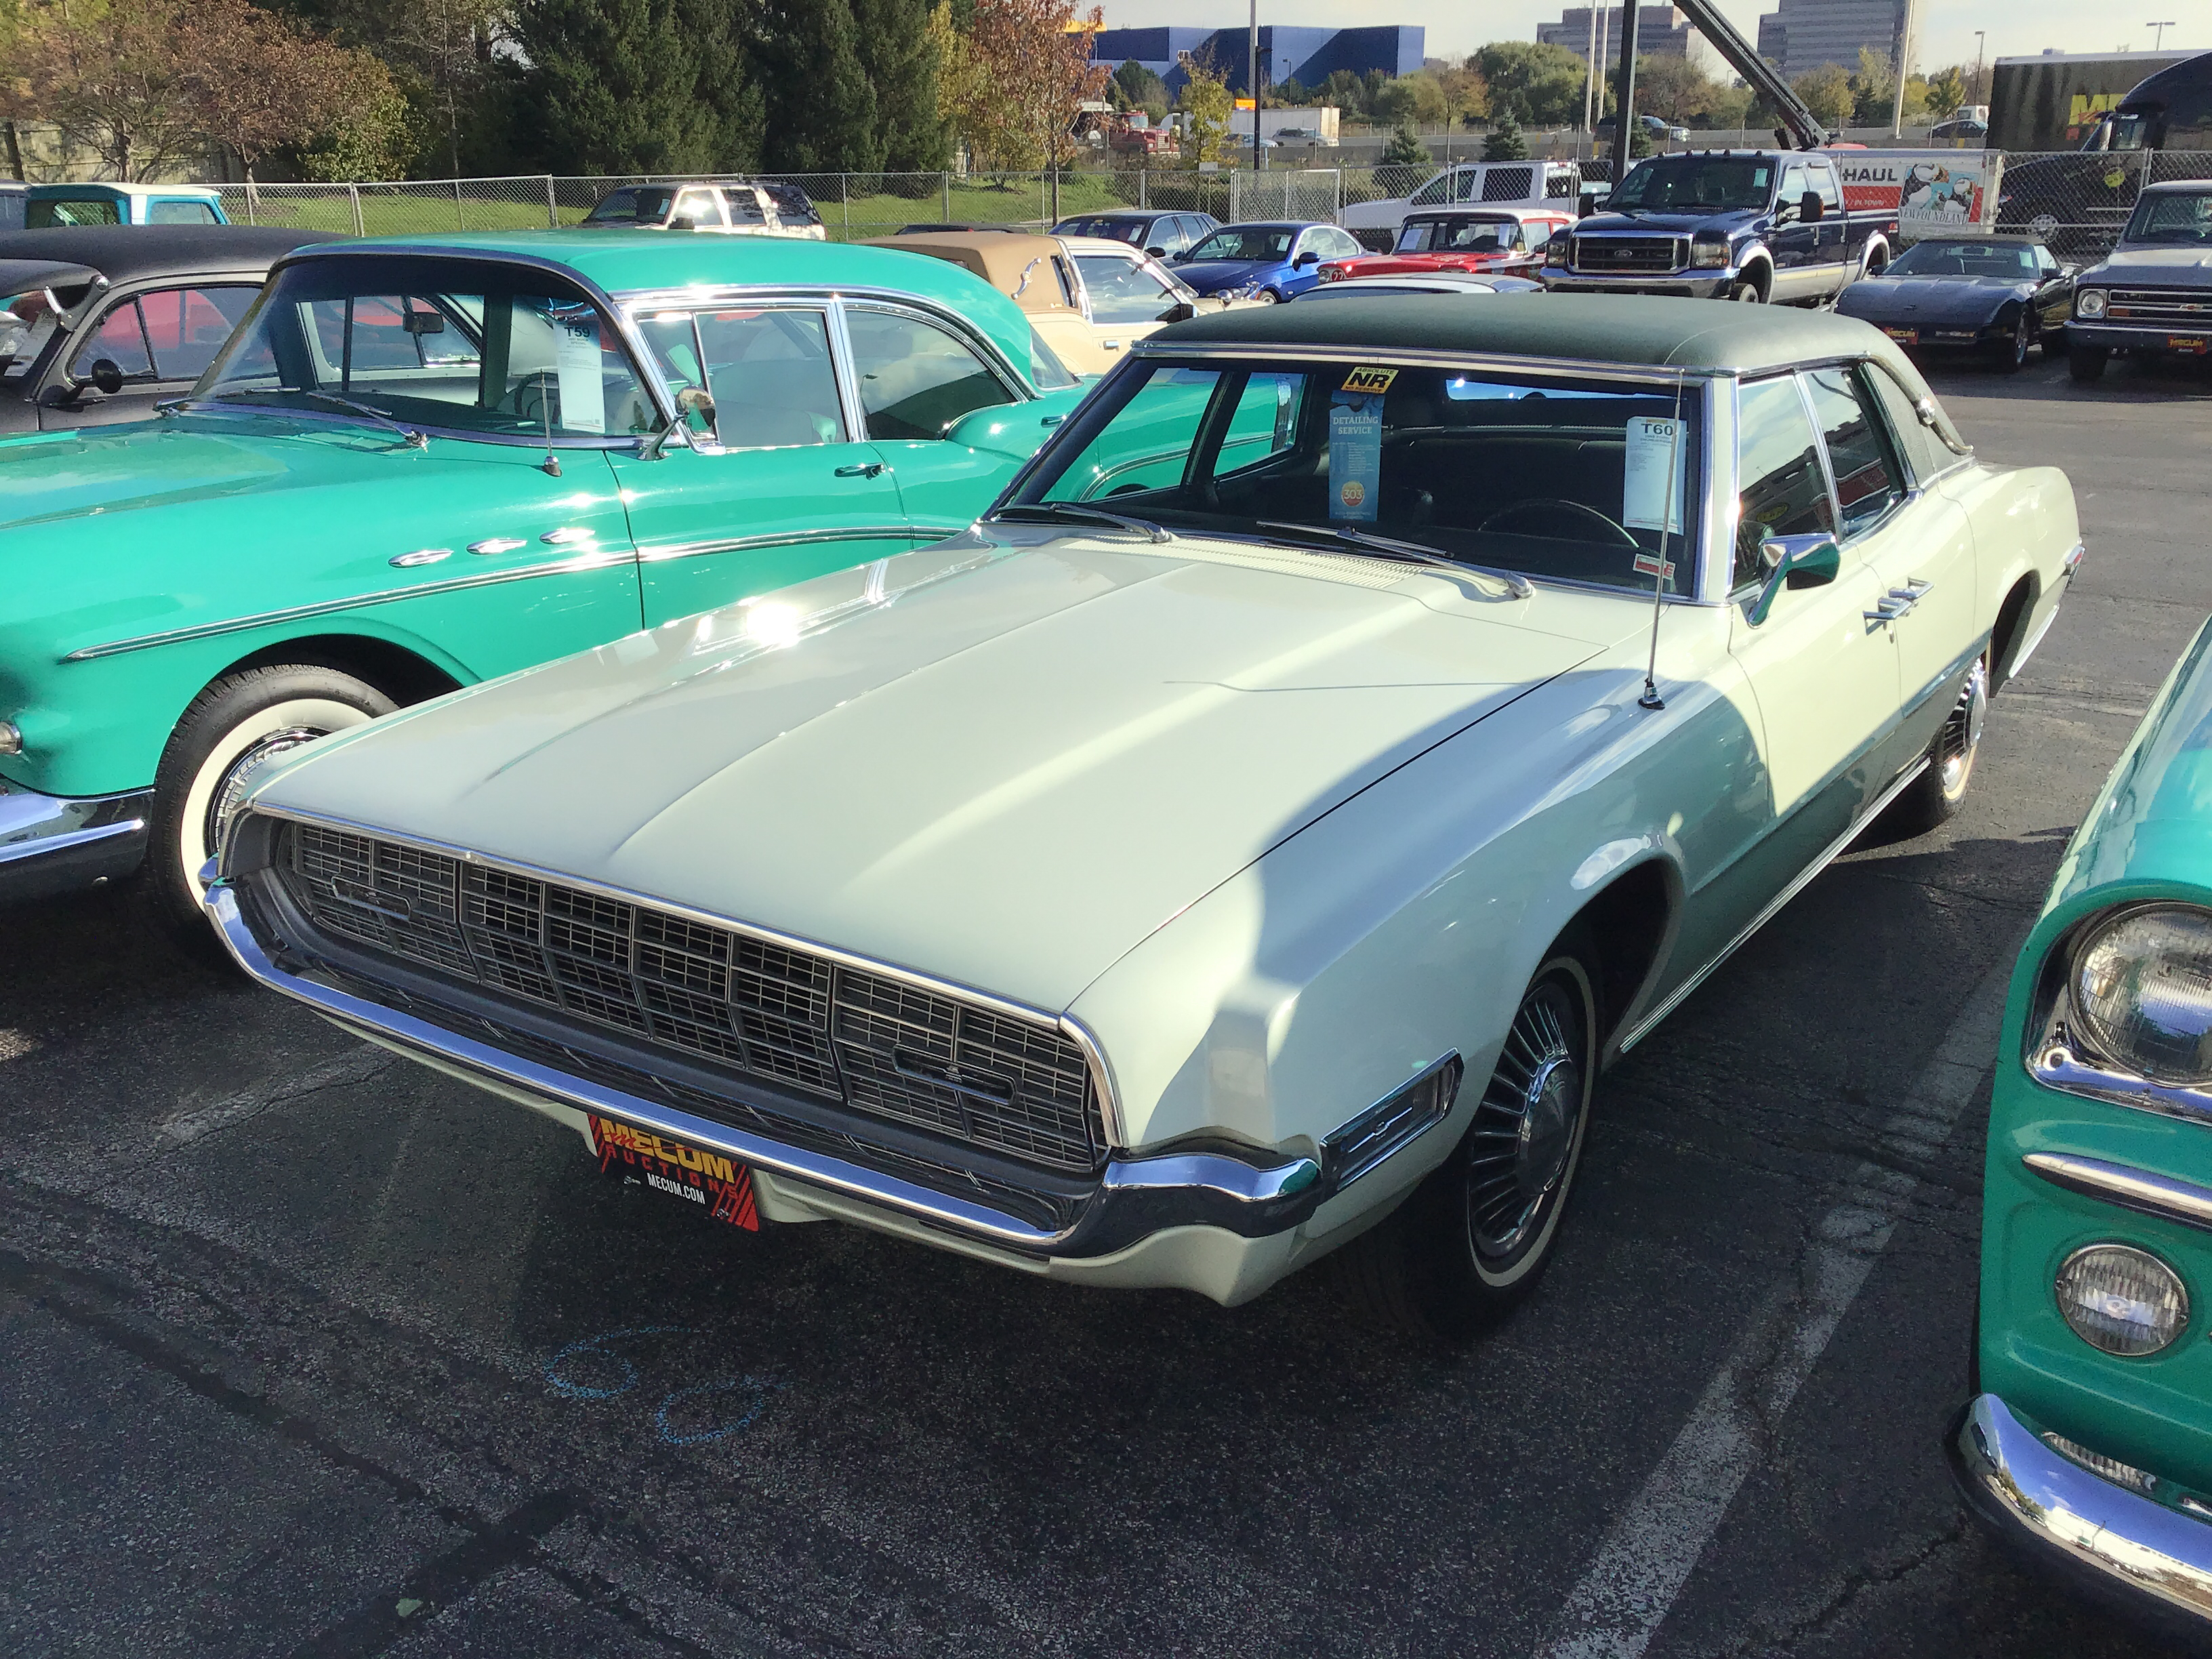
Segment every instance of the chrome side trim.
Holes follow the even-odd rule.
[[[0,780],[0,866],[144,830],[152,798],[150,788],[92,798],[52,797]]]
[[[1717,368],[1669,368],[1644,365],[1616,365],[1589,361],[1425,348],[1364,348],[1316,343],[1264,342],[1236,343],[1162,339],[1154,335],[1133,341],[1129,362],[1145,357],[1197,358],[1285,358],[1362,365],[1381,359],[1390,363],[1461,368],[1499,368],[1522,372],[1534,371],[1572,379],[1645,382],[1669,386],[1735,377],[1735,370]]]
[[[2160,1083],[2101,1064],[2091,1064],[2078,1058],[2065,1044],[2053,1042],[2038,1049],[2027,1059],[2027,1068],[2033,1082],[2060,1091],[2172,1117],[2212,1125],[2212,1091]]]
[[[2063,1154],[2039,1152],[2024,1155],[2022,1164],[2042,1179],[2070,1192],[2190,1227],[2212,1232],[2212,1189],[2106,1160]]]
[[[1269,1164],[1209,1151],[1169,1152],[1150,1158],[1109,1159],[1096,1198],[1073,1224],[1057,1231],[1045,1230],[997,1210],[842,1159],[788,1146],[560,1072],[277,968],[252,938],[228,881],[216,881],[207,892],[206,909],[225,945],[248,975],[363,1036],[544,1101],[584,1112],[599,1111],[722,1152],[756,1168],[848,1196],[983,1242],[1034,1254],[1102,1255],[1169,1226],[1210,1225],[1254,1238],[1290,1230],[1309,1218],[1322,1198],[1320,1170],[1313,1159],[1299,1157]]]
[[[1946,1437],[1945,1451],[1954,1484],[1977,1516],[2005,1540],[2047,1563],[2060,1563],[2203,1638],[2212,1619],[2212,1525],[2100,1478],[2064,1457],[2013,1414],[2002,1398],[1984,1393],[1963,1409]]]
[[[94,659],[178,642],[241,631],[401,600],[544,576],[572,574],[634,562],[634,556],[626,547],[617,553],[592,552],[579,556],[526,566],[497,569],[337,599],[106,642],[71,651],[58,660],[65,663]]]
[[[827,528],[641,547],[638,556],[641,562],[654,563],[690,557],[778,546],[873,540],[935,541],[950,532],[930,527],[902,524]]]
[[[664,896],[639,892],[507,856],[495,857],[453,843],[328,814],[307,814],[265,802],[252,801],[247,809],[261,816],[365,836],[420,848],[471,865],[500,869],[601,896],[622,903],[640,904],[778,946],[811,954],[858,970],[900,981],[941,994],[967,1000],[1023,1022],[1058,1027],[1096,1055],[1097,1042],[1063,1013],[1042,1009],[994,993],[753,923],[735,920]],[[1095,1075],[1102,1115],[1109,1127],[1109,1145],[1115,1144],[1111,1126],[1120,1119],[1110,1072],[1101,1066]]]
[[[2024,667],[2055,623],[2060,605],[2086,553],[2086,544],[2077,541],[2063,559],[2057,591],[2051,597],[2043,618],[2032,636],[2020,647],[2012,662],[2004,671],[2008,681],[2016,677]]]
[[[1703,981],[1827,866],[1906,787],[1927,769],[1928,760],[1924,754],[1899,775],[1869,807],[1779,892],[1733,939],[1618,1040],[1615,1051],[1624,1054],[1686,1000]]]

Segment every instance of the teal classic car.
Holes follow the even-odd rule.
[[[1973,1510],[2015,1547],[2197,1645],[2212,1648],[2212,623],[2180,661],[2075,835],[2014,974],[1996,1072],[1988,1146],[1975,1392],[1947,1441],[1954,1474]]]
[[[283,261],[223,352],[164,419],[83,433],[33,434],[0,443],[0,523],[8,580],[0,605],[0,899],[38,895],[143,872],[147,896],[178,927],[198,928],[199,874],[229,807],[274,754],[420,699],[941,538],[971,522],[1081,394],[1011,301],[957,267],[902,253],[799,241],[571,232],[353,242],[302,250]]]

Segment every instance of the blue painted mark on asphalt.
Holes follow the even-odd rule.
[[[600,1400],[618,1397],[635,1388],[640,1379],[635,1364],[624,1355],[607,1350],[605,1344],[647,1335],[692,1334],[688,1327],[643,1327],[618,1329],[573,1343],[560,1350],[544,1366],[546,1379],[556,1394],[565,1398]],[[603,1388],[572,1382],[560,1373],[563,1364],[576,1355],[592,1353],[622,1368],[624,1378],[617,1387]]]
[[[767,1405],[769,1394],[781,1388],[781,1382],[764,1382],[748,1376],[699,1385],[674,1391],[665,1398],[656,1413],[655,1424],[662,1440],[672,1445],[686,1446],[716,1441],[750,1427]],[[685,1400],[747,1389],[754,1395],[752,1407],[738,1419],[720,1426],[690,1433],[677,1433],[669,1422],[670,1409]]]
[[[672,1445],[688,1446],[716,1441],[750,1428],[765,1407],[770,1395],[785,1386],[779,1381],[747,1376],[690,1386],[665,1394],[654,1413],[654,1425],[660,1439]],[[690,1336],[697,1334],[690,1327],[647,1326],[617,1329],[566,1345],[547,1361],[543,1370],[548,1384],[558,1397],[574,1400],[601,1401],[617,1399],[636,1389],[641,1379],[636,1361],[611,1345],[652,1336]],[[749,1395],[750,1406],[736,1419],[690,1431],[681,1431],[670,1422],[671,1413],[688,1402],[733,1393]],[[584,1355],[618,1368],[620,1379],[610,1387],[574,1380],[565,1371]]]

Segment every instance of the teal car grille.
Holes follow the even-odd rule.
[[[1106,1152],[1091,1072],[1080,1048],[1055,1028],[1015,1018],[953,996],[653,907],[383,839],[308,824],[286,823],[278,839],[276,872],[294,901],[326,933],[650,1048],[672,1051],[689,1065],[842,1103],[853,1109],[1060,1171],[1093,1170]]]

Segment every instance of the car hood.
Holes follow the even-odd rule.
[[[2166,286],[2212,289],[2212,248],[2177,246],[2142,246],[2115,250],[2097,270],[2085,275],[2082,280],[2109,279],[2121,282],[2138,276]]]
[[[416,708],[307,750],[258,793],[261,804],[387,830],[695,907],[1056,1011],[1178,911],[1354,793],[1613,642],[1589,634],[1635,631],[1640,611],[1548,592],[1522,603],[1485,599],[1464,580],[1369,560],[1186,540],[1160,547],[1041,532],[1025,546],[971,537],[678,623]]]
[[[2035,284],[1996,277],[1964,276],[1939,277],[1864,277],[1846,287],[1835,302],[1838,313],[1862,319],[1919,323],[1953,320],[1981,322],[1991,318],[2001,305],[2031,294]]]
[[[1173,273],[1190,287],[1204,295],[1217,288],[1277,273],[1285,267],[1280,260],[1211,260],[1193,264],[1173,265]]]
[[[1747,225],[1760,216],[1755,210],[1717,210],[1710,213],[1638,210],[1604,211],[1577,222],[1572,228],[1577,235],[1594,234],[1641,233],[1685,234],[1698,229],[1735,230]]]

